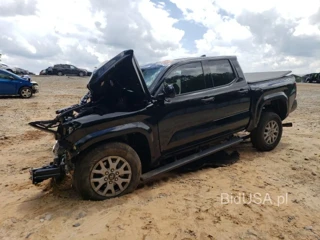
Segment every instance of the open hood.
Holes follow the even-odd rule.
[[[110,60],[108,62],[104,63],[93,72],[87,86],[90,91],[93,100],[98,100],[105,97],[115,90],[118,89],[124,89],[128,91],[133,92],[138,98],[142,98],[146,100],[152,99],[145,83],[142,72],[136,59],[133,50],[127,50],[122,52]]]

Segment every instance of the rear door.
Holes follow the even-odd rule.
[[[13,76],[8,73],[0,71],[0,94],[3,95],[13,95],[17,94],[17,83]]]
[[[69,72],[70,70],[70,74],[74,75],[78,75],[79,73],[79,71],[75,66],[69,65],[70,69]]]
[[[249,87],[242,75],[237,72],[241,70],[236,60],[232,62],[228,59],[221,59],[219,60],[208,60],[204,62],[204,69],[206,77],[206,81],[212,81],[213,87],[208,91],[208,95],[214,96],[214,104],[212,104],[212,110],[207,113],[213,123],[212,128],[209,132],[217,136],[236,132],[245,128],[249,122],[250,116],[250,104]]]

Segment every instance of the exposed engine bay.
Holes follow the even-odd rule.
[[[105,95],[97,99],[94,99],[90,91],[86,95],[81,98],[79,106],[83,106],[83,107],[75,110],[73,114],[73,118],[78,118],[86,115],[93,114],[103,115],[108,113],[117,112],[125,112],[134,111],[140,108],[144,105],[134,91],[124,88],[120,86],[116,86],[110,79],[109,84],[108,90]]]
[[[116,112],[133,112],[143,108],[148,104],[151,99],[151,97],[143,78],[143,75],[140,68],[137,63],[132,50],[128,50],[118,55],[109,61],[103,64],[94,71],[87,85],[88,91],[81,99],[79,103],[66,108],[60,109],[56,111],[56,116],[53,120],[32,122],[28,124],[32,126],[45,131],[53,133],[59,132],[60,137],[70,132],[68,131],[59,131],[59,126],[70,127],[65,125],[71,125],[78,124],[76,121],[71,121],[88,115],[103,115]]]

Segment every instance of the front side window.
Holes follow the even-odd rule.
[[[176,91],[176,94],[182,94],[196,91],[201,90],[206,88],[202,66],[200,62],[196,62],[194,63],[190,63],[179,66],[170,73],[165,79],[165,83],[168,84],[172,84]]]
[[[6,73],[0,73],[0,79],[14,80],[14,77]]]
[[[70,66],[71,69],[75,69],[75,67],[74,66]]]
[[[212,78],[214,87],[217,87],[229,84],[230,83],[235,79],[235,75],[231,66],[228,60],[212,60],[214,61],[209,61],[209,69],[211,77]]]

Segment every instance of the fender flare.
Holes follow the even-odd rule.
[[[81,152],[98,143],[110,139],[124,136],[128,134],[136,133],[140,133],[144,135],[147,139],[150,151],[152,157],[154,153],[153,145],[154,139],[152,129],[146,124],[142,122],[133,122],[135,123],[130,123],[117,126],[93,132],[80,139],[74,144],[73,153],[72,155],[77,155]]]
[[[281,101],[286,107],[286,109],[284,109],[285,113],[284,117],[288,115],[288,98],[284,92],[277,92],[275,93],[268,94],[266,95],[261,97],[258,101],[256,105],[255,110],[253,115],[254,119],[253,120],[250,124],[248,128],[248,130],[252,130],[257,127],[258,123],[259,123],[263,108],[268,104],[274,101]]]

